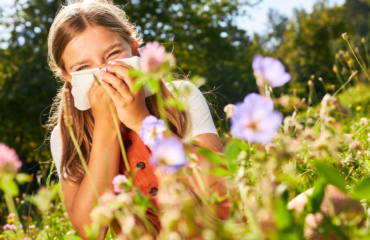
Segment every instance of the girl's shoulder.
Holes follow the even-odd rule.
[[[50,144],[52,157],[58,174],[60,180],[60,166],[62,155],[62,139],[59,122],[54,128],[51,134],[50,139]]]
[[[195,86],[192,82],[184,80],[178,80],[174,81],[170,82],[172,83],[166,82],[165,83],[166,87],[168,88],[170,92],[175,96],[173,97],[181,98],[178,100],[189,100],[189,97],[196,95],[202,95],[201,91]]]

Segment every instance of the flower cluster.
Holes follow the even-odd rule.
[[[116,193],[123,193],[125,190],[123,185],[128,183],[128,180],[126,176],[122,175],[117,175],[113,180],[112,182],[113,186],[113,191]]]
[[[10,148],[6,145],[4,143],[0,143],[0,172],[9,172],[13,173],[18,171],[22,165],[22,163],[19,159],[19,158],[14,149]]]
[[[116,196],[115,194],[110,191],[108,191],[102,195],[99,199],[99,205],[97,206],[91,211],[90,216],[93,222],[99,223],[102,226],[107,226],[112,221],[114,217],[116,212],[123,207],[130,205],[133,201],[132,197],[128,194],[126,193],[122,193]]]
[[[179,169],[185,165],[187,161],[185,154],[184,147],[183,143],[178,139],[174,137],[165,138],[164,133],[167,127],[164,121],[153,116],[148,116],[143,120],[142,127],[139,134],[144,144],[152,148],[151,159],[151,164],[156,166],[160,166],[163,171],[170,173],[175,173]]]

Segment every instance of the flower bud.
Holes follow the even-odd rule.
[[[363,37],[361,40],[362,43],[365,43],[365,39]]]
[[[71,100],[70,93],[69,89],[65,88],[64,93],[64,100],[65,104],[64,111],[64,122],[67,127],[72,126],[73,123],[71,111]]]
[[[310,79],[308,82],[308,86],[312,87],[314,85],[312,81]]]
[[[344,33],[340,36],[342,36],[344,40],[348,40],[348,38],[347,33]]]
[[[338,69],[336,65],[334,63],[333,68],[333,72],[337,73]]]

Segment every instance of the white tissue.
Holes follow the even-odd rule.
[[[71,92],[74,98],[74,104],[76,108],[83,111],[91,108],[88,97],[89,96],[89,92],[91,88],[94,81],[94,74],[99,77],[99,70],[106,70],[106,68],[98,69],[100,68],[95,68],[91,69],[74,72],[71,72],[72,78],[71,82],[72,84],[72,90]],[[122,59],[114,59],[117,61],[121,61],[131,66],[135,69],[141,69],[141,61],[140,57],[134,56],[134,57]],[[150,92],[145,85],[143,86],[145,93],[145,97],[151,96],[155,93]],[[111,61],[109,61],[108,64],[109,65]]]

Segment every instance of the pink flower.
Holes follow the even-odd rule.
[[[120,193],[124,192],[123,184],[126,184],[128,181],[127,177],[123,175],[117,175],[113,180],[112,182],[113,186],[113,191],[116,193]]]
[[[148,42],[145,47],[143,47],[140,53],[140,55],[142,59],[141,64],[141,68],[144,73],[156,72],[160,70],[160,68],[166,60],[167,56],[167,54],[164,47],[160,45],[157,41],[153,42]]]
[[[7,224],[3,226],[3,230],[6,231],[6,230],[15,231],[17,229],[15,225],[11,224],[12,225],[9,224]]]
[[[25,237],[27,238],[23,238],[22,240],[33,240],[29,237]]]
[[[30,224],[29,229],[35,229],[37,227],[35,225],[31,225]]]
[[[15,172],[19,170],[19,169],[22,165],[22,163],[19,159],[19,158],[14,149],[10,148],[6,145],[4,143],[0,143],[0,172],[3,171]]]

